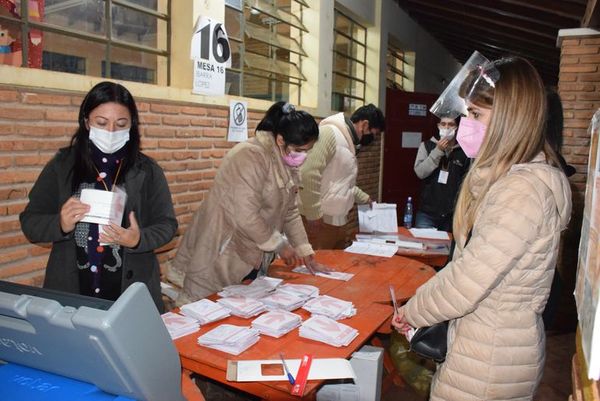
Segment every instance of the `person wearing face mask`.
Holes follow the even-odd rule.
[[[570,186],[554,150],[545,136],[546,96],[541,77],[528,61],[519,57],[507,57],[491,62],[475,53],[432,109],[434,114],[449,105],[456,105],[460,114],[467,112],[469,117],[462,117],[457,133],[457,140],[467,155],[475,158],[459,192],[453,225],[456,246],[451,263],[419,288],[414,296],[403,306],[398,309],[392,325],[403,334],[412,327],[425,327],[449,320],[445,361],[439,365],[433,378],[430,397],[431,401],[532,400],[543,373],[545,354],[545,333],[542,315],[549,294],[559,250],[560,234],[566,227],[570,217],[572,204]]]
[[[140,151],[139,117],[135,102],[130,92],[124,86],[110,82],[101,82],[93,87],[84,98],[79,111],[79,126],[72,138],[70,146],[60,150],[44,168],[29,194],[29,203],[20,216],[21,227],[26,237],[32,242],[53,244],[46,270],[44,287],[106,299],[115,300],[133,282],[145,282],[159,311],[164,311],[160,288],[160,268],[154,250],[166,244],[173,238],[178,226],[165,176],[157,163]],[[125,191],[127,198],[122,222],[100,228],[98,224],[81,221],[91,207],[78,200],[83,189],[113,191],[117,186]]]
[[[342,249],[347,246],[348,236],[343,226],[348,222],[348,214],[354,204],[366,204],[372,201],[371,197],[356,185],[358,167],[356,155],[361,148],[368,145],[384,130],[385,120],[382,111],[371,103],[357,109],[348,120],[342,112],[321,120],[319,127],[319,139],[309,154],[306,161],[301,168],[300,209],[310,242],[315,249]]]
[[[203,298],[229,285],[241,283],[245,278],[253,278],[265,272],[277,253],[289,265],[304,264],[313,272],[328,269],[315,261],[313,249],[309,243],[297,208],[298,170],[319,135],[317,123],[311,115],[302,111],[296,111],[290,103],[278,102],[271,106],[257,127],[255,137],[237,145],[226,155],[217,173],[212,188],[196,212],[184,235],[168,276],[176,278],[175,283],[183,286],[176,304],[183,304]]]
[[[420,144],[414,166],[414,170],[416,174],[423,182],[420,199],[419,208],[416,215],[415,228],[435,228],[445,231],[451,231],[453,213],[455,201],[463,179],[469,168],[470,160],[457,142],[455,136],[457,124],[455,119],[443,116],[438,124],[439,138],[434,137]]]

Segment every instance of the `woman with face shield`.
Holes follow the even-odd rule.
[[[186,231],[175,258],[169,276],[177,284],[182,283],[178,277],[184,276],[183,289],[176,303],[183,304],[203,298],[229,285],[241,283],[244,279],[256,277],[259,272],[264,274],[277,253],[288,265],[304,264],[313,271],[327,269],[314,261],[312,248],[308,241],[296,204],[298,188],[298,170],[318,137],[318,125],[310,114],[296,110],[289,103],[278,102],[271,106],[257,127],[255,137],[237,145],[226,155],[218,171],[209,194],[205,198]]]
[[[44,287],[112,300],[116,300],[129,285],[138,281],[146,284],[158,309],[162,312],[164,308],[161,297],[159,263],[153,251],[171,241],[177,229],[177,223],[166,178],[157,163],[140,151],[139,119],[136,104],[130,92],[124,86],[111,82],[101,82],[92,88],[81,104],[78,118],[79,126],[68,147],[61,149],[43,170],[29,194],[29,203],[20,216],[21,226],[26,237],[33,242],[53,243],[46,271]],[[90,189],[101,191],[124,191],[127,196],[122,221],[106,225],[85,221],[90,205],[80,201],[81,191]]]
[[[469,116],[461,119],[457,134],[457,140],[467,155],[476,158],[464,181],[458,198],[454,220],[454,234],[457,244],[452,260],[444,269],[417,290],[416,295],[400,308],[393,324],[400,332],[407,332],[411,327],[423,327],[449,320],[446,360],[437,368],[431,387],[431,400],[481,401],[486,400],[532,400],[543,371],[545,346],[545,332],[541,316],[549,294],[557,256],[560,234],[568,222],[571,209],[570,187],[553,151],[544,137],[546,97],[540,77],[528,61],[518,57],[508,57],[493,62],[480,64],[459,81],[458,93]]]
[[[415,228],[434,228],[445,231],[452,231],[452,220],[455,202],[462,181],[469,168],[470,161],[456,141],[455,135],[457,127],[456,119],[446,116],[442,116],[438,124],[439,135],[421,143],[414,165],[414,170],[417,176],[423,181],[418,211],[416,215]]]

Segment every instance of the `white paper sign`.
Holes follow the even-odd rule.
[[[233,142],[240,142],[248,140],[247,121],[247,102],[243,101],[232,100],[230,102],[229,125],[228,135],[227,140]]]
[[[422,133],[420,132],[402,132],[402,148],[419,148],[420,144],[422,141]]]
[[[223,95],[225,92],[225,80],[226,68],[231,66],[231,50],[225,28],[223,24],[209,17],[201,16],[197,20],[191,43],[191,54],[190,56],[194,63],[193,87],[192,92],[197,94],[214,95]]]
[[[358,205],[359,232],[364,233],[379,232],[386,233],[398,233],[397,216],[397,208],[396,204],[388,203],[374,203],[371,205]]]

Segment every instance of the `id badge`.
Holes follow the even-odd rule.
[[[444,170],[440,170],[438,178],[438,183],[444,184],[448,184],[447,183],[449,172]]]

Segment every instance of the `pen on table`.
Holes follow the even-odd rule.
[[[286,374],[290,383],[290,384],[294,385],[295,384],[295,380],[289,369],[285,360],[282,353],[280,353],[280,357]]]

